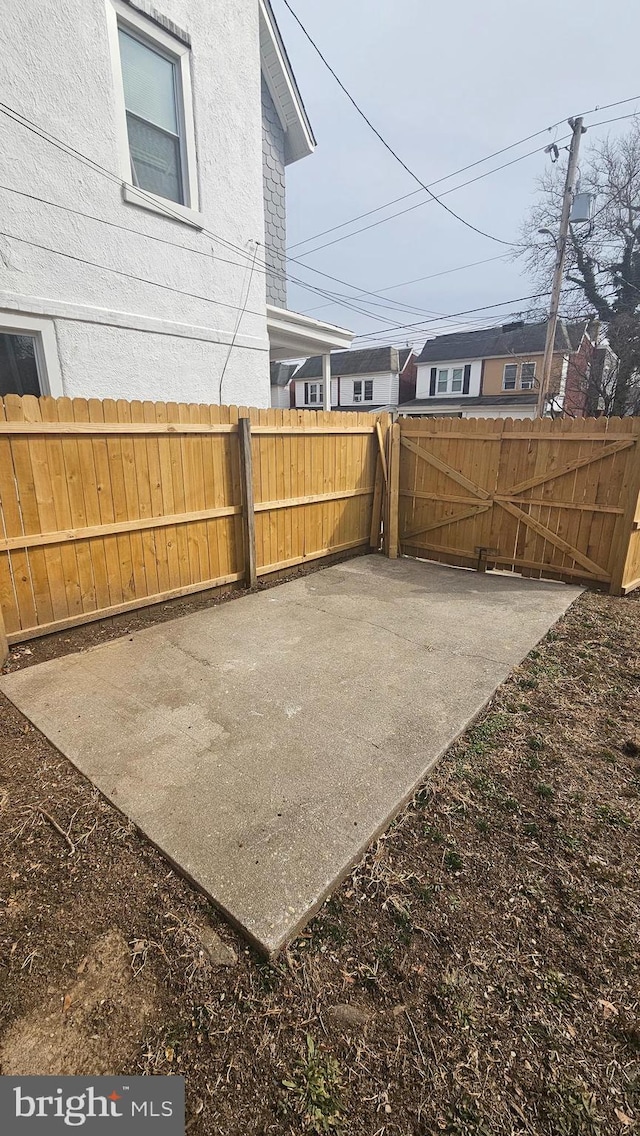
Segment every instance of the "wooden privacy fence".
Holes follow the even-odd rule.
[[[398,540],[401,553],[483,570],[492,565],[539,578],[592,581],[607,585],[613,594],[623,594],[640,585],[640,418],[565,420],[407,419],[392,429],[399,431],[392,455],[392,474],[398,481]]]
[[[597,582],[619,595],[640,585],[640,418],[567,421],[416,419],[391,424],[388,414],[266,410],[186,404],[6,396],[0,405],[0,657],[5,636],[9,643],[239,580],[255,585],[257,578],[342,551],[383,545],[387,556],[406,554],[479,569],[496,566],[531,576]]]
[[[257,577],[338,552],[378,544],[384,480],[376,418],[368,413],[323,413],[164,403],[7,396],[0,404],[0,611],[9,643],[238,580],[254,584]],[[386,433],[388,415],[380,418]]]

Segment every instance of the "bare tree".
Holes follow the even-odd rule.
[[[608,377],[603,391],[588,390],[588,399],[604,401],[604,413],[618,415],[637,412],[640,407],[640,117],[635,117],[627,134],[617,139],[608,138],[589,148],[581,165],[580,190],[594,195],[595,207],[591,222],[572,225],[567,250],[563,304],[565,314],[571,318],[594,312],[604,326],[609,344],[618,357],[618,367]],[[561,209],[565,170],[561,161],[547,170],[539,182],[540,195],[523,226],[521,249],[516,255],[523,258],[537,283],[547,290],[552,275],[555,252],[553,241],[540,229],[557,230]]]

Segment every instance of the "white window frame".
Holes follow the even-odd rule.
[[[464,392],[464,376],[465,364],[438,368],[437,369],[435,397],[451,394],[462,397]],[[459,372],[461,381],[460,390],[454,391],[453,386],[455,372]],[[446,375],[446,386],[440,388],[441,375]]]
[[[528,360],[521,363],[520,368],[520,389],[525,390],[531,390],[535,389],[536,375],[536,360]],[[533,367],[533,373],[530,381],[523,378],[523,369],[525,366],[529,366]]]
[[[33,336],[35,343],[35,354],[38,378],[42,396],[62,397],[64,393],[55,329],[53,320],[25,315],[16,312],[4,310],[0,312],[0,333]]]
[[[451,367],[450,389],[450,393],[462,395],[464,387],[464,365],[460,367]],[[455,391],[453,385],[455,381],[460,381],[460,389]],[[456,380],[455,376],[456,372],[459,372],[459,380]]]
[[[107,26],[114,86],[118,151],[120,171],[123,178],[122,193],[124,201],[182,222],[199,229],[204,228],[204,220],[199,210],[196,145],[190,63],[191,48],[119,0],[106,0]],[[182,141],[182,175],[185,199],[184,205],[135,186],[133,182],[118,31],[120,27],[131,31],[174,61],[180,77],[180,96],[178,112]]]
[[[316,406],[323,404],[323,382],[319,381],[305,381],[304,394],[304,401],[305,405]],[[316,400],[310,397],[312,389],[316,390],[318,396]]]
[[[374,402],[374,394],[373,379],[355,379],[353,382],[353,402],[355,403]],[[371,392],[369,397],[367,397],[367,384],[370,384]],[[356,387],[358,387],[358,390],[356,394]]]
[[[519,370],[517,363],[509,362],[511,363],[504,364],[503,371],[503,376],[502,387],[503,391],[512,391],[517,389]],[[511,367],[515,368],[515,376],[513,382],[513,386],[506,387],[506,368]]]

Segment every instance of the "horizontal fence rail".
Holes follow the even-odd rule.
[[[9,643],[218,586],[255,578],[345,550],[365,548],[378,540],[381,500],[377,419],[368,413],[324,413],[188,404],[7,396],[0,404],[0,611]],[[248,419],[249,454],[244,453],[239,422]],[[245,479],[251,469],[251,493]],[[248,566],[252,547],[256,564]],[[380,416],[386,430],[389,416]]]
[[[640,586],[640,418],[565,421],[409,419],[392,424],[389,414],[268,410],[229,406],[8,396],[0,401],[0,658],[6,644],[238,581],[254,587],[260,578],[343,552],[382,548],[387,556],[408,555],[481,570],[496,566],[526,576],[598,583],[618,595]]]

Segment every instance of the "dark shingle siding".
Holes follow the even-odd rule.
[[[377,348],[331,353],[331,377],[374,374],[391,371],[397,372],[399,368],[398,361],[398,352],[396,348],[388,347]],[[296,375],[296,380],[322,378],[322,356],[308,358],[302,365]]]
[[[286,309],[287,301],[286,276],[286,211],[285,188],[285,136],[271,95],[263,76],[261,89],[262,99],[263,152],[263,175],[265,232],[266,292],[267,303]]]
[[[418,359],[418,363],[479,359],[515,355],[540,354],[544,352],[547,321],[505,331],[498,327],[469,332],[461,332],[440,336],[427,342]],[[586,321],[572,326],[570,339],[565,321],[559,321],[555,341],[555,350],[563,352],[577,349],[576,337],[580,342]]]

